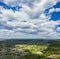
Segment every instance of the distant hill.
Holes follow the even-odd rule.
[[[57,41],[58,43],[60,40],[51,40],[39,39],[41,40],[37,39],[22,39],[24,40],[20,39],[11,39],[9,40],[4,40],[0,41],[0,45],[5,44],[3,45],[8,45],[12,46],[10,45],[21,44],[54,44],[55,42],[55,45]]]

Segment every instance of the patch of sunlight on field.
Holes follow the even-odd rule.
[[[18,44],[14,46],[17,48],[19,48],[24,50],[28,50],[32,53],[42,50],[48,47],[45,45],[26,45],[28,44],[22,45]]]
[[[51,54],[51,55],[46,58],[56,59],[60,59],[60,54]]]

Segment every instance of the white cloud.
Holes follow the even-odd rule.
[[[0,23],[3,28],[4,26],[4,30],[0,30],[0,37],[4,36],[5,38],[5,36],[8,37],[15,37],[26,38],[24,37],[29,38],[35,38],[33,37],[38,38],[45,38],[49,37],[52,38],[56,37],[57,38],[60,34],[59,34],[54,30],[55,26],[56,25],[60,23],[60,21],[55,21],[57,22],[51,21],[49,21],[49,17],[45,16],[44,11],[46,9],[51,7],[56,4],[56,2],[60,1],[59,0],[55,0],[49,1],[51,0],[47,1],[49,0],[4,0],[2,1],[8,5],[15,6],[22,6],[22,7],[19,11],[15,11],[15,12],[11,9],[4,9],[4,8],[0,6],[0,12],[2,12],[2,14],[0,14]],[[60,11],[60,9],[56,9],[52,8],[54,9],[50,9],[50,13],[54,11]]]
[[[49,13],[58,12],[60,12],[60,8],[53,8],[49,10]]]
[[[60,27],[57,27],[57,31],[60,32]]]

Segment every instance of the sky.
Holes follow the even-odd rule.
[[[10,39],[60,39],[60,0],[0,0],[0,38],[3,39],[7,39],[5,38]]]

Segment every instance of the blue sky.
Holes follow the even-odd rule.
[[[26,0],[11,0],[13,1],[9,0],[2,0],[4,1],[0,0],[0,38],[4,38],[2,39],[6,38],[11,39],[9,38],[13,39],[12,38],[26,39],[30,38],[28,39],[37,39],[35,38],[42,39],[60,39],[60,1],[58,0],[51,0],[53,1],[43,0],[44,1],[40,0],[35,1],[37,0],[32,1],[34,0],[28,0],[30,1]]]
[[[51,17],[50,20],[56,21],[60,19],[60,11],[57,12],[55,11],[51,13]],[[46,11],[47,13],[47,17],[50,9],[55,8],[55,9],[60,8],[60,2],[57,2],[53,7],[46,9],[45,13]]]

